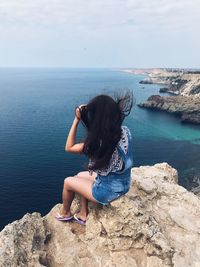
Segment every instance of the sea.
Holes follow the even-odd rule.
[[[124,120],[123,124],[129,126],[133,138],[134,166],[149,165],[166,162],[178,170],[179,178],[179,184],[190,190],[197,184],[200,178],[200,126],[181,123],[179,117],[163,112],[139,108],[137,104],[144,101],[152,94],[159,94],[160,85],[153,84],[149,85],[140,84],[139,81],[144,79],[147,75],[135,75],[115,69],[41,68],[11,68],[7,69],[1,68],[0,73],[0,230],[8,223],[21,218],[26,213],[39,212],[43,215],[47,214],[54,205],[62,201],[61,196],[64,178],[71,176],[84,169],[88,159],[81,155],[67,153],[64,149],[67,136],[73,120],[75,107],[81,104],[85,104],[93,97],[99,94],[105,93],[112,96],[116,93],[127,89],[132,90],[135,98],[135,104],[129,116]],[[77,142],[84,139],[85,134],[85,128],[80,124],[77,131]],[[166,93],[161,95],[169,95]]]

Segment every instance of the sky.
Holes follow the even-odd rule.
[[[0,67],[65,67],[98,68],[146,68],[157,67],[200,68],[200,0],[82,0],[0,0]]]

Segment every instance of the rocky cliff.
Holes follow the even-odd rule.
[[[132,183],[130,191],[125,195],[117,200],[106,206],[90,204],[90,211],[86,226],[81,226],[72,222],[68,223],[60,222],[54,219],[54,214],[60,208],[60,204],[56,205],[44,218],[39,213],[27,214],[20,220],[6,226],[0,234],[0,266],[9,267],[20,266],[50,266],[54,267],[75,266],[106,266],[159,267],[200,267],[200,199],[192,193],[177,184],[178,176],[177,171],[166,163],[163,163],[152,166],[143,166],[132,169]],[[78,207],[78,201],[76,200],[73,206],[74,212]]]
[[[180,116],[182,122],[189,122],[195,124],[200,124],[200,100],[199,96],[198,98],[194,96],[184,96],[180,95],[174,96],[169,96],[151,95],[145,102],[138,104],[139,107],[143,107],[158,110],[166,111],[166,112],[175,114],[179,116]]]
[[[196,96],[200,96],[200,73],[198,72],[193,72],[191,73],[187,71],[181,70],[183,71],[175,71],[163,69],[156,69],[158,70],[153,70],[149,72],[148,76],[146,79],[141,81],[140,83],[151,84],[163,84],[168,86],[165,88],[165,92],[169,92],[175,94],[179,94],[185,96],[195,95]]]
[[[176,95],[166,97],[164,96],[154,95],[150,97],[143,103],[138,104],[138,106],[152,109],[161,110],[172,113],[180,115],[182,121],[191,123],[200,124],[200,76],[199,72],[193,73],[181,71],[182,72],[174,71],[169,71],[162,69],[161,70],[153,71],[149,74],[148,78],[140,83],[149,83],[164,84],[168,87],[161,88],[159,92],[166,92]]]

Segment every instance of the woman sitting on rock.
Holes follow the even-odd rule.
[[[65,150],[72,153],[83,153],[89,158],[88,171],[83,171],[72,177],[68,177],[64,180],[63,193],[62,192],[63,204],[60,213],[57,214],[56,218],[61,221],[68,221],[73,220],[78,223],[84,225],[86,221],[88,213],[88,209],[87,204],[88,200],[97,203],[105,205],[128,192],[130,187],[132,161],[131,134],[127,126],[122,126],[123,119],[130,113],[133,103],[133,94],[128,91],[121,96],[117,96],[115,100],[111,97],[107,95],[99,95],[94,98],[86,105],[82,105],[76,108],[75,113],[75,117],[66,142]],[[77,127],[80,120],[86,128],[87,134],[84,143],[79,143],[75,144],[75,139]],[[72,215],[70,208],[76,192],[80,195],[80,209],[79,213]]]

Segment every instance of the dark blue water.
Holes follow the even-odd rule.
[[[158,94],[159,86],[153,85],[140,85],[139,81],[145,77],[137,76],[113,70],[81,69],[0,69],[0,187],[1,191],[0,198],[0,228],[16,219],[20,218],[27,212],[38,211],[45,215],[56,203],[61,202],[61,194],[64,177],[73,175],[82,170],[86,160],[84,156],[69,154],[64,151],[65,141],[73,119],[75,106],[84,103],[97,94],[106,92],[111,93],[121,88],[128,88],[133,89],[137,104],[153,94]],[[134,162],[135,166],[150,165],[160,162],[167,162],[179,170],[179,183],[190,189],[193,184],[193,177],[200,174],[200,127],[182,124],[178,118],[168,114],[142,109],[136,106],[124,123],[130,128],[133,136]],[[77,139],[84,137],[84,128],[80,124]]]

